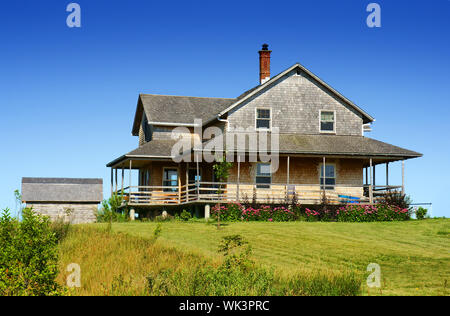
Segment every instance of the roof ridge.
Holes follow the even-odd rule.
[[[172,95],[154,94],[150,94],[140,93],[140,96],[155,96],[172,97],[177,97],[194,98],[212,99],[223,99],[230,100],[234,100],[237,98],[231,98],[213,97],[206,97],[190,96]]]

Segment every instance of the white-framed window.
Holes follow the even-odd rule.
[[[257,163],[256,173],[256,177],[255,181],[257,188],[270,188],[270,185],[272,181],[271,163]]]
[[[163,183],[162,183],[165,188],[162,190],[165,191],[174,192],[178,190],[178,169],[176,168],[163,168]]]
[[[324,164],[320,164],[320,183],[321,189],[322,191],[325,187],[325,190],[334,190],[334,188],[336,184],[336,168],[334,164],[325,164],[325,169],[323,165]],[[325,174],[324,176],[324,172],[325,170]]]
[[[320,111],[320,132],[325,133],[335,133],[335,129],[336,125],[335,118],[336,114],[335,111],[321,110]]]
[[[255,124],[256,130],[271,130],[271,124],[272,126],[271,120],[272,116],[270,108],[256,108],[256,120]]]

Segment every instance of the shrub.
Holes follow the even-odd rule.
[[[97,215],[97,222],[125,222],[129,221],[128,211],[125,208],[121,213],[120,210],[122,206],[123,202],[123,196],[121,195],[114,194],[109,200],[105,200],[102,202],[102,206],[100,210]]]
[[[396,206],[403,209],[409,209],[410,207],[411,201],[410,197],[397,191],[390,191],[392,192],[388,192],[383,195],[380,201],[380,204]]]
[[[283,206],[279,206],[281,207],[276,207],[273,209],[272,216],[272,220],[278,222],[286,221],[290,221],[295,220],[295,212]]]
[[[405,208],[403,209],[397,206],[391,205],[380,204],[378,205],[347,205],[338,209],[337,214],[337,220],[345,222],[362,222],[385,221],[391,221],[406,220],[410,219],[411,214],[409,210]]]
[[[420,207],[415,211],[416,217],[417,219],[422,220],[425,218],[428,211],[427,209]]]
[[[232,203],[224,205],[220,205],[220,219],[223,221],[237,221],[242,219],[242,212],[244,208],[241,204],[237,203]],[[212,208],[212,210],[211,214],[214,219],[218,219],[219,209],[219,205],[217,205]]]
[[[183,210],[180,215],[180,219],[184,221],[189,221],[192,217],[191,213],[185,210]]]
[[[68,235],[71,225],[69,221],[65,221],[64,218],[61,217],[56,220],[52,222],[51,221],[50,228],[54,233],[58,243],[62,241]]]
[[[36,296],[57,295],[61,294],[61,289],[55,281],[58,273],[57,238],[51,228],[49,218],[35,214],[31,209],[24,209],[22,213],[22,223],[11,217],[8,210],[4,211],[0,219],[0,295],[4,296],[17,295]]]
[[[245,207],[238,203],[229,203],[231,204],[221,205],[220,208],[221,217],[223,221],[257,221],[284,222],[297,220],[314,221],[334,221],[357,222],[384,221],[389,221],[408,220],[411,216],[411,210],[406,208],[401,208],[395,205],[380,204],[376,205],[368,205],[352,204],[344,206],[320,204],[316,209],[304,208],[299,205],[291,206],[279,206],[261,205],[254,207],[253,206]],[[212,216],[217,219],[219,205],[212,208]]]

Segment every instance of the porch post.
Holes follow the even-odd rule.
[[[389,162],[387,162],[386,165],[386,187],[390,186],[389,185]]]
[[[129,183],[130,191],[131,193],[132,177],[132,161],[130,158],[129,169]]]
[[[118,170],[116,167],[115,172],[115,191],[117,195],[118,187]]]
[[[288,188],[290,180],[290,156],[288,156],[287,159],[287,180],[285,188],[285,192],[286,202],[288,202],[289,198],[289,192]]]
[[[199,163],[198,154],[197,152],[196,159],[196,168],[197,173],[196,186],[197,196],[197,200],[199,200],[199,184],[200,186],[199,180],[200,176],[199,175]]]
[[[189,202],[189,162],[186,162],[186,174],[185,172],[186,179],[185,184],[186,182],[186,202]]]
[[[123,194],[124,188],[124,169],[122,166],[122,181],[121,188]]]
[[[113,183],[113,169],[111,166],[111,172],[110,176],[111,184],[111,198],[113,195],[113,190],[114,192]]]
[[[369,203],[372,204],[373,204],[373,171],[372,173],[373,169],[372,163],[373,165],[372,158],[370,158],[370,172],[371,176],[369,190]]]
[[[178,178],[178,196],[179,204],[181,204],[181,175],[179,175]]]
[[[326,183],[326,159],[324,155],[323,160],[323,197],[326,198],[325,181]]]
[[[236,201],[239,202],[239,198],[240,176],[240,156],[238,152],[237,159],[238,166],[237,179],[237,186],[236,190],[237,188],[236,195]]]
[[[375,189],[376,187],[376,165],[373,165],[373,185]]]
[[[402,195],[406,194],[405,193],[405,163],[403,159],[402,161]]]
[[[288,156],[287,159],[287,184],[289,184],[290,180],[290,156]]]

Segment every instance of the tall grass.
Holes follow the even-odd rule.
[[[252,246],[254,261],[268,268],[274,267],[277,273],[289,278],[298,273],[302,275],[317,275],[318,269],[323,274],[328,275],[335,271],[358,271],[367,277],[370,273],[365,271],[369,263],[378,263],[382,268],[382,295],[450,295],[447,284],[450,279],[450,245],[449,241],[450,219],[428,219],[420,221],[355,223],[335,222],[331,223],[321,222],[268,222],[228,223],[218,231],[213,225],[197,222],[167,222],[162,224],[162,232],[158,242],[170,245],[183,252],[190,251],[214,260],[218,260],[222,257],[217,252],[217,246],[226,235],[238,234],[246,238]],[[132,222],[113,224],[113,231],[127,233],[134,236],[150,239],[157,223],[146,223]],[[363,281],[362,290],[366,296],[369,290]],[[374,291],[370,291],[370,295],[374,295]]]
[[[99,224],[95,226],[74,226],[60,245],[60,274],[57,281],[64,283],[66,275],[65,268],[69,263],[78,263],[81,268],[81,288],[73,290],[73,295],[246,295],[356,295],[360,293],[361,277],[351,273],[323,273],[282,276],[272,270],[264,268],[249,261],[244,264],[225,264],[228,260],[219,260],[169,247],[156,240],[160,233],[160,227],[152,233],[152,238],[141,238],[122,233],[112,233]]]

